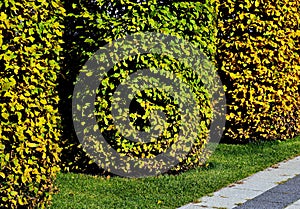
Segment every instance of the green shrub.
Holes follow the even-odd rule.
[[[59,67],[58,63],[62,40],[62,26],[60,22],[65,11],[61,6],[59,1],[22,1],[9,1],[5,0],[0,2],[0,87],[0,168],[0,208],[45,208],[49,203],[54,190],[53,181],[59,169],[58,165],[60,149],[58,143],[60,135],[59,126],[59,117],[57,107],[59,99],[56,89],[56,83]]]
[[[300,1],[288,0],[273,0],[269,1],[253,0],[239,1],[241,0],[227,0],[223,1],[219,1],[218,26],[218,50],[216,58],[218,62],[220,74],[227,89],[226,95],[228,107],[227,118],[226,137],[224,141],[231,142],[247,142],[255,140],[269,140],[291,138],[300,133],[300,105],[299,86],[300,64],[299,49]]]
[[[68,14],[65,22],[66,30],[64,40],[65,58],[63,62],[64,75],[61,79],[62,86],[69,86],[61,91],[61,97],[64,102],[61,107],[65,129],[64,133],[65,139],[63,143],[65,148],[63,152],[64,158],[63,166],[70,170],[85,170],[90,169],[87,165],[89,158],[83,156],[83,152],[74,134],[74,130],[67,129],[72,126],[71,105],[71,97],[73,90],[73,86],[79,71],[90,56],[102,46],[114,40],[136,32],[145,31],[156,32],[180,36],[192,43],[207,55],[208,59],[213,60],[215,53],[216,31],[215,6],[213,1],[199,2],[182,2],[166,4],[155,1],[136,3],[139,1],[103,1],[74,1],[64,4]],[[151,67],[155,68],[160,67],[183,76],[198,97],[198,105],[202,104],[201,114],[204,124],[200,125],[203,130],[196,140],[195,144],[188,158],[173,170],[182,170],[204,163],[200,160],[204,157],[203,148],[207,142],[207,138],[210,113],[209,95],[203,89],[203,84],[189,72],[186,66],[169,57],[155,55],[151,56],[139,55],[115,66],[112,71],[117,76],[111,75],[107,79],[107,83],[99,87],[103,93],[98,92],[96,104],[98,111],[98,122],[102,129],[110,129],[113,121],[109,120],[110,100],[109,92],[114,92],[121,79],[137,70]],[[132,157],[150,158],[159,153],[164,152],[167,147],[166,140],[157,141],[147,146],[137,143],[130,142],[123,137],[119,137],[117,132],[111,130],[106,133],[109,143],[119,152]],[[137,103],[143,99],[150,100],[157,95],[163,97],[161,102],[165,102],[171,97],[152,90],[147,93],[142,91],[140,97],[135,99]],[[141,129],[146,128],[148,121],[141,115],[134,114],[136,110],[132,110],[132,119]],[[159,104],[151,102],[153,106],[159,108]],[[174,131],[170,138],[176,140]],[[143,109],[144,113],[150,110]],[[168,141],[172,144],[175,141]],[[172,108],[176,108],[174,103]]]

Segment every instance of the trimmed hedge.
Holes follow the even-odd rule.
[[[216,29],[216,14],[214,1],[196,2],[158,3],[156,0],[144,2],[134,1],[103,1],[74,1],[64,4],[68,15],[65,21],[66,31],[64,36],[65,44],[64,46],[65,52],[63,64],[64,73],[64,77],[61,77],[61,85],[65,87],[61,92],[61,97],[64,102],[61,106],[61,110],[64,114],[63,120],[65,129],[64,136],[63,166],[68,170],[77,171],[83,171],[92,170],[99,172],[94,165],[91,167],[87,166],[89,160],[88,156],[83,157],[83,152],[78,142],[73,130],[68,129],[72,127],[71,106],[71,100],[70,96],[73,92],[73,84],[79,71],[91,55],[102,46],[112,41],[130,34],[141,31],[159,32],[167,34],[178,35],[191,42],[201,49],[212,61],[215,55]],[[197,139],[195,145],[186,161],[174,170],[182,170],[204,163],[200,160],[204,157],[203,148],[207,140],[209,113],[208,109],[210,106],[207,101],[207,95],[201,98],[200,93],[207,94],[202,88],[201,82],[191,77],[186,73],[187,80],[192,86],[199,97],[198,103],[203,102],[203,120],[207,124],[202,127],[203,129],[202,135]],[[184,74],[185,66],[179,64],[176,60],[172,60],[168,57],[154,56],[148,56],[142,55],[133,58],[133,60],[122,63],[114,68],[115,73],[120,72],[125,72],[129,73],[131,69],[139,69],[151,66],[154,67],[159,67],[166,66],[164,62],[173,63],[167,70]],[[111,136],[109,140],[117,151],[130,156],[141,157],[150,157],[154,154],[161,153],[166,147],[162,148],[159,141],[156,145],[151,144],[146,148],[140,144],[129,143],[126,139],[112,136],[113,132],[105,134]],[[112,92],[125,74],[109,80],[114,87],[106,86],[102,86],[101,89],[106,89],[104,95],[98,94],[98,98],[102,101],[107,101],[105,104],[98,101],[99,116],[103,110],[107,115],[110,105],[104,105],[112,99],[108,97],[108,92]],[[141,115],[132,120],[140,121],[140,128],[143,128],[148,121],[142,120]],[[104,124],[98,116],[99,122],[103,127],[109,127],[109,124]],[[155,92],[149,93],[153,97]],[[142,92],[146,98],[145,92]]]
[[[268,1],[254,0],[248,0],[244,1],[236,0],[219,1],[218,26],[218,52],[216,58],[218,62],[220,74],[223,81],[227,88],[227,101],[228,107],[226,131],[224,141],[234,143],[238,142],[245,143],[250,141],[284,139],[292,138],[300,133],[300,103],[299,86],[300,66],[299,47],[300,33],[299,29],[300,21],[300,0],[272,0]]]
[[[0,208],[44,208],[48,205],[55,190],[53,181],[59,169],[60,149],[58,145],[60,135],[59,118],[57,107],[59,99],[56,89],[57,85],[57,75],[60,71],[58,62],[60,57],[62,39],[61,39],[63,27],[60,23],[65,12],[58,0],[48,1],[0,1],[0,87],[0,168]]]

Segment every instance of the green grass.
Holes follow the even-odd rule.
[[[208,161],[210,166],[191,170],[176,176],[170,176],[166,175],[157,177],[150,177],[142,179],[129,179],[116,177],[109,179],[87,175],[70,173],[66,174],[60,173],[55,184],[60,188],[60,192],[54,196],[52,208],[63,209],[95,209],[99,208],[110,209],[114,208],[119,209],[127,208],[132,209],[137,208],[141,209],[158,208],[169,208],[174,209],[190,202],[195,201],[199,198],[215,191],[225,186],[279,162],[295,156],[300,155],[300,136],[294,139],[282,142],[278,141],[258,143],[245,145],[230,145],[220,144]]]

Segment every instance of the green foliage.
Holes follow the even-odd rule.
[[[61,92],[62,103],[61,110],[64,114],[63,118],[65,139],[63,143],[64,149],[63,166],[71,170],[86,170],[89,157],[83,157],[83,153],[72,130],[67,130],[72,125],[71,110],[71,100],[70,96],[73,92],[73,83],[79,71],[91,55],[102,46],[119,38],[123,38],[128,34],[143,31],[157,32],[181,37],[192,43],[202,51],[212,60],[215,54],[216,28],[214,1],[198,2],[182,2],[165,4],[159,3],[155,0],[145,2],[129,1],[100,1],[74,1],[65,4],[67,15],[65,23],[66,29],[64,40],[65,59],[62,64],[65,76],[61,80],[61,85],[69,88],[63,88]],[[122,137],[116,132],[109,114],[111,97],[109,93],[114,92],[121,80],[138,69],[153,68],[159,68],[176,73],[183,78],[197,96],[198,104],[202,108],[200,112],[204,123],[198,125],[203,130],[197,138],[194,146],[188,158],[178,167],[174,170],[183,170],[201,164],[204,157],[203,148],[207,142],[208,127],[210,115],[209,97],[203,88],[201,81],[188,71],[187,67],[170,57],[157,55],[149,56],[149,54],[132,57],[113,67],[111,73],[99,88],[96,102],[98,122],[103,131],[106,130],[109,143],[120,153],[133,157],[150,158],[157,154],[162,153],[176,140],[176,132],[178,127],[174,126],[166,133],[165,138],[145,145],[131,142]],[[138,129],[147,129],[147,114],[154,110],[161,110],[171,117],[173,116],[173,122],[176,123],[176,105],[171,102],[169,106],[165,104],[168,100],[172,100],[169,95],[151,89],[147,92],[143,91],[135,98],[138,107],[142,110],[143,114],[137,114],[138,110],[132,109],[131,115],[132,123],[136,125]]]
[[[300,66],[299,47],[300,33],[299,29],[300,21],[300,0],[273,0],[269,1],[255,0],[248,0],[244,1],[236,0],[226,0],[224,1],[219,1],[218,26],[219,31],[217,59],[221,76],[227,88],[227,97],[228,109],[226,135],[227,141],[236,142],[248,142],[252,140],[263,140],[284,139],[291,138],[300,133],[300,103],[299,86]]]
[[[62,40],[62,26],[60,22],[65,11],[61,6],[59,1],[20,1],[9,1],[5,0],[0,2],[0,118],[0,208],[45,208],[49,203],[54,191],[53,180],[59,170],[58,166],[60,149],[57,142],[60,136],[59,125],[59,117],[57,107],[59,99],[56,89],[57,76],[59,68],[58,63]]]

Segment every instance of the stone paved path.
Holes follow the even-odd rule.
[[[231,208],[240,209],[300,209],[300,156],[293,159],[279,163],[278,165],[257,173],[249,177],[216,192],[211,196],[206,196],[201,198],[199,203],[192,203],[181,207],[178,209],[217,209],[215,208],[224,209],[233,209]]]

